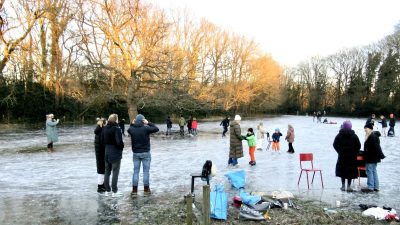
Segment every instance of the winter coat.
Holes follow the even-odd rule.
[[[230,123],[229,119],[225,118],[220,124],[220,127],[222,125],[224,127],[228,127]]]
[[[166,120],[167,128],[172,128],[172,122],[170,118],[167,118]]]
[[[192,119],[188,119],[187,124],[188,130],[191,130],[192,128]]]
[[[198,128],[198,124],[197,120],[193,120],[192,123],[192,127],[193,129],[197,129]]]
[[[180,127],[183,127],[186,123],[185,119],[182,117],[178,120],[180,121],[178,122]]]
[[[95,137],[94,146],[95,144],[95,150],[96,154],[98,151],[99,153],[102,152],[104,156],[105,149],[105,145],[104,145],[101,137],[102,133],[103,127],[97,125],[94,131]]]
[[[278,132],[279,133],[275,132],[272,134],[272,138],[273,142],[279,142],[280,138],[281,135],[282,137],[282,133]]]
[[[237,121],[233,121],[230,125],[230,148],[229,157],[232,158],[239,158],[243,157],[243,148],[242,141],[243,139],[241,135],[241,129],[239,124]]]
[[[390,118],[389,125],[390,127],[394,127],[396,122],[394,118]]]
[[[54,121],[50,119],[49,119],[47,120],[46,121],[46,131],[47,139],[48,143],[53,143],[58,142],[58,134],[56,125],[59,123],[59,120]]]
[[[118,161],[122,159],[122,153],[124,146],[123,140],[122,137],[122,132],[117,123],[109,121],[105,127],[103,129],[102,136],[102,140],[105,146],[105,161],[109,163],[113,163]]]
[[[382,161],[380,160],[385,158],[380,145],[380,140],[379,138],[381,135],[379,131],[374,131],[369,135],[367,139],[364,143],[364,158],[366,163],[377,163]]]
[[[248,143],[249,148],[250,147],[252,147],[256,146],[256,139],[254,134],[253,134],[246,136],[246,139]]]
[[[285,141],[286,139],[289,143],[293,143],[294,141],[295,135],[294,130],[293,128],[289,128],[287,132],[287,136],[286,134]]]
[[[264,135],[265,133],[264,127],[262,125],[258,125],[257,128],[257,139],[264,139]]]
[[[385,118],[380,121],[378,122],[382,124],[382,128],[388,127],[387,126],[387,122]]]
[[[149,152],[150,150],[150,133],[154,133],[159,131],[159,128],[152,123],[148,123],[146,126],[141,120],[140,122],[136,122],[129,127],[128,132],[130,134],[132,145],[132,152],[137,153]]]
[[[333,145],[334,148],[338,154],[338,158],[337,160],[335,173],[337,177],[348,179],[354,179],[358,177],[357,166],[357,156],[360,150],[361,146],[360,140],[353,130],[347,129],[341,129],[335,138]]]

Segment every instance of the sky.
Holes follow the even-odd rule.
[[[188,9],[194,18],[204,18],[226,29],[255,40],[266,53],[271,54],[273,58],[283,65],[294,66],[300,62],[314,56],[327,56],[345,48],[360,47],[374,43],[393,33],[395,24],[400,23],[400,0],[245,0],[144,0],[164,9]]]

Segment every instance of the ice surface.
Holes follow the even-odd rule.
[[[232,169],[226,168],[229,151],[229,137],[222,138],[220,122],[199,122],[199,136],[181,138],[177,135],[167,137],[161,132],[151,137],[152,153],[150,181],[154,194],[149,198],[143,198],[133,201],[128,197],[131,187],[131,179],[133,167],[129,138],[125,137],[125,145],[118,186],[126,196],[120,199],[110,199],[96,194],[97,180],[93,141],[95,125],[59,126],[59,142],[55,144],[55,153],[46,153],[46,139],[43,127],[9,126],[1,125],[0,130],[0,224],[91,224],[95,223],[104,224],[140,220],[140,216],[134,213],[132,209],[172,198],[181,198],[190,191],[190,172],[200,172],[204,161],[210,158],[218,169],[218,175],[211,180],[211,185],[223,183],[230,195],[238,194],[231,186],[223,175]],[[339,130],[340,125],[346,118],[327,118],[338,122],[338,124],[322,124],[313,122],[313,117],[297,116],[282,116],[241,121],[242,134],[250,127],[256,129],[258,123],[263,121],[265,129],[271,133],[278,127],[285,136],[288,122],[294,126],[296,136],[294,144],[295,154],[286,153],[288,143],[281,139],[281,153],[265,151],[266,143],[263,151],[256,151],[257,166],[251,168],[248,164],[249,158],[247,145],[244,141],[244,157],[239,159],[240,169],[245,169],[247,178],[246,191],[263,191],[269,193],[275,190],[288,190],[300,196],[322,201],[334,206],[337,199],[341,201],[341,205],[356,208],[358,204],[375,204],[379,206],[389,206],[400,210],[400,178],[399,174],[400,164],[399,137],[381,137],[381,145],[386,157],[378,166],[381,192],[372,194],[340,192],[340,178],[335,177],[335,169],[337,154],[331,145]],[[302,177],[299,187],[297,183],[299,172],[299,153],[313,152],[316,166],[323,169],[323,177],[325,188],[321,188],[320,179],[318,173],[310,190],[307,189],[306,178]],[[365,119],[351,119],[353,127],[363,144]],[[196,180],[195,189],[197,194],[201,195],[201,180]],[[361,178],[361,185],[366,186],[366,178]],[[177,132],[180,128],[174,123],[173,131]],[[166,126],[162,123],[160,130],[165,132]],[[22,153],[27,149],[33,149],[32,153]],[[355,189],[360,189],[356,180]],[[397,126],[395,134],[400,134]],[[140,192],[144,189],[139,187]]]

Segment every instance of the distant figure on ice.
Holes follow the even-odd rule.
[[[123,119],[121,119],[118,124],[121,130],[123,136],[127,136],[125,134],[125,120]]]
[[[364,156],[366,164],[367,184],[368,187],[361,190],[364,192],[379,192],[379,180],[377,170],[377,163],[381,162],[381,160],[385,158],[385,156],[382,151],[380,144],[380,138],[379,140],[380,135],[379,131],[374,131],[371,123],[364,125],[365,134],[364,151]]]
[[[103,127],[107,124],[104,118],[98,118],[97,123],[97,125],[94,131],[95,137],[94,143],[95,149],[96,163],[98,178],[98,183],[97,181],[98,186],[97,191],[99,193],[104,193],[106,190],[104,184],[105,164],[105,146],[101,139]]]
[[[166,133],[166,137],[167,136],[172,134],[171,129],[172,131],[172,119],[171,121],[170,116],[168,116],[166,120],[167,129]]]
[[[322,115],[321,111],[318,111],[316,117],[317,115],[317,123],[321,123],[321,119]]]
[[[282,134],[279,129],[280,128],[276,128],[274,133],[272,135],[272,150],[279,152],[280,150],[280,138],[282,135]]]
[[[192,116],[189,116],[188,121],[187,119],[187,123],[188,133],[191,134],[192,134]]]
[[[262,122],[261,121],[257,127],[257,148],[258,150],[262,150],[262,149],[264,145],[265,134],[265,130]]]
[[[288,150],[287,152],[290,153],[294,153],[293,142],[294,142],[295,134],[293,126],[290,124],[288,124],[288,129],[287,134],[285,138],[286,141],[287,139],[289,149]]]
[[[180,135],[183,136],[184,136],[184,127],[186,123],[185,119],[184,119],[183,115],[181,115],[178,123],[180,128]]]
[[[198,123],[196,117],[194,117],[192,121],[192,133],[193,135],[197,135]]]
[[[324,123],[328,123],[328,119],[326,117],[323,122]]]
[[[122,155],[124,144],[122,136],[122,132],[118,125],[118,114],[111,114],[108,119],[107,125],[103,128],[102,137],[103,142],[105,145],[105,170],[104,183],[106,191],[106,195],[108,196],[112,190],[112,197],[117,197],[122,196],[122,192],[118,192],[118,187],[117,187]],[[112,175],[111,188],[110,185],[110,181],[111,171]]]
[[[238,166],[238,158],[244,157],[243,156],[243,147],[242,142],[243,138],[241,134],[241,130],[240,123],[241,119],[240,115],[235,115],[234,120],[230,125],[230,148],[228,164],[229,167],[233,167],[237,168]]]
[[[372,126],[373,127],[374,127],[375,119],[375,114],[371,114],[373,115],[369,116],[367,120],[365,125],[371,124]]]
[[[59,123],[59,119],[55,120],[53,114],[50,114],[46,115],[46,126],[47,144],[48,142],[47,146],[48,152],[54,152],[53,143],[58,142],[58,133],[56,125]]]
[[[246,141],[247,139],[249,150],[250,160],[249,164],[252,166],[256,165],[255,154],[256,142],[256,138],[254,132],[252,128],[249,128],[245,137]]]
[[[338,155],[335,172],[336,176],[341,178],[342,185],[340,189],[342,191],[346,191],[345,186],[345,181],[347,178],[347,191],[352,193],[351,183],[352,179],[358,178],[357,163],[357,156],[360,149],[361,145],[360,141],[358,137],[352,129],[351,121],[347,120],[342,123],[341,129],[337,135],[334,140],[333,146],[336,151]]]
[[[313,123],[315,120],[316,116],[316,112],[314,110],[313,115]]]
[[[382,115],[380,117],[381,121],[378,122],[381,123],[382,127],[382,132],[384,137],[386,137],[387,122],[385,117]]]
[[[395,136],[395,131],[394,129],[396,121],[395,120],[393,112],[391,115],[390,113],[389,127],[388,136],[391,137]]]
[[[229,124],[230,123],[229,118],[227,115],[226,118],[223,120],[222,121],[220,124],[221,127],[221,125],[223,126],[223,130],[222,137],[223,137],[227,136],[225,135],[228,130]]]
[[[128,130],[131,137],[133,157],[134,171],[132,178],[132,190],[131,194],[134,198],[137,194],[138,187],[140,167],[143,162],[143,176],[144,194],[147,195],[151,194],[149,179],[150,177],[149,171],[150,171],[151,156],[150,149],[150,134],[154,133],[159,131],[159,128],[154,124],[147,121],[142,114],[138,114]]]

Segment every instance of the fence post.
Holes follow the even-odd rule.
[[[208,185],[204,185],[203,188],[203,217],[204,225],[210,225],[211,221],[210,216],[210,186]]]
[[[186,210],[187,208],[186,224],[188,225],[192,225],[192,219],[193,221],[192,214],[193,216],[192,209],[192,196],[193,195],[189,194],[185,196]]]

